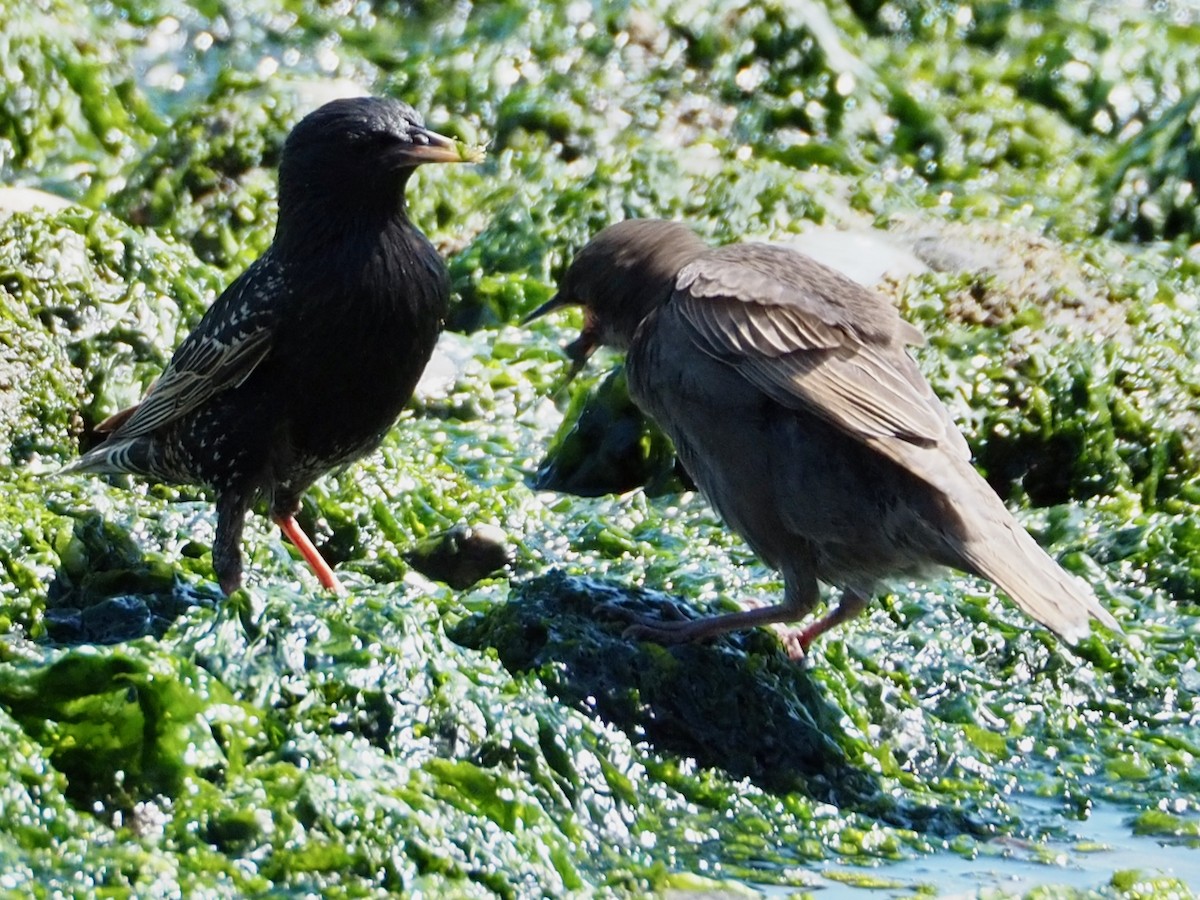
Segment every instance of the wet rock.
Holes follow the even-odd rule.
[[[512,561],[512,551],[505,533],[499,528],[489,525],[470,526],[461,524],[450,529],[430,536],[404,555],[407,562],[427,577],[447,584],[457,590],[464,590],[502,569]]]
[[[674,452],[669,439],[638,409],[629,396],[624,370],[623,365],[609,373],[594,390],[582,390],[576,395],[533,480],[533,487],[590,497],[623,492],[644,486],[651,495],[679,489]]]
[[[135,596],[121,596],[107,599],[85,609],[59,607],[47,610],[45,619],[48,633],[52,640],[60,643],[75,644],[89,643],[104,644],[118,643],[144,636],[153,632],[153,616],[145,600]]]
[[[71,529],[60,534],[56,541],[61,563],[48,590],[45,623],[49,639],[62,644],[117,644],[150,635],[161,638],[173,622],[189,608],[213,601],[181,580],[167,563],[148,561],[125,527],[94,512],[77,517]]]
[[[596,613],[598,607],[609,605],[657,615],[688,614],[664,595],[554,571],[517,585],[507,603],[458,627],[451,638],[472,648],[494,647],[505,666],[515,672],[536,671],[554,695],[567,702],[591,706],[597,715],[632,733],[642,733],[661,749],[694,757],[701,766],[720,766],[736,777],[748,777],[779,788],[792,788],[803,782],[824,781],[827,791],[844,776],[844,755],[836,743],[839,713],[822,699],[818,684],[802,669],[789,660],[770,633],[760,630],[731,634],[707,645],[689,644],[670,647],[623,638],[624,623]]]
[[[861,809],[896,823],[934,833],[954,833],[977,828],[971,817],[943,813],[905,802],[895,803],[882,796],[872,774],[854,766],[845,748],[855,742],[843,727],[843,714],[824,693],[819,680],[789,659],[774,635],[762,628],[726,635],[710,643],[666,646],[623,638],[624,623],[597,613],[600,607],[613,606],[656,615],[695,615],[697,611],[659,593],[553,571],[516,585],[505,604],[463,622],[449,633],[452,640],[475,649],[493,647],[506,668],[515,673],[534,672],[552,695],[626,731],[636,741],[646,740],[661,751],[694,759],[699,767],[718,767],[736,778],[748,778],[770,791],[800,791],[829,802]]]

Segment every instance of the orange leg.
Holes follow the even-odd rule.
[[[323,587],[340,595],[345,592],[327,562],[323,559],[314,545],[292,516],[275,513],[271,517],[284,534],[297,548],[313,570],[316,576]]]

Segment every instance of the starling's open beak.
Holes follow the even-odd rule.
[[[536,319],[558,309],[564,308],[570,305],[574,305],[574,301],[567,298],[562,292],[558,292],[549,300],[524,317],[519,324],[525,326]]]
[[[416,166],[420,164],[433,163],[481,162],[486,154],[482,147],[471,147],[454,139],[424,128],[412,128],[409,133],[413,141],[400,151],[400,159],[404,165]]]
[[[572,381],[584,367],[588,360],[599,344],[597,323],[590,309],[585,308],[585,325],[581,334],[564,349],[572,364],[565,380],[556,390],[560,390]],[[560,291],[549,300],[524,317],[519,324],[524,325],[553,311],[573,305],[579,305],[577,301],[566,296]]]
[[[589,312],[586,322],[585,327],[578,337],[565,348],[568,358],[572,361],[572,365],[564,382],[564,386],[569,383],[582,371],[590,357],[599,345],[596,338],[594,320]]]

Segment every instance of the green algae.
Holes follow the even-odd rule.
[[[949,860],[1014,872],[1027,896],[1188,896],[1198,817],[1197,673],[1196,260],[1164,244],[1124,247],[1111,238],[1188,241],[1194,37],[1186,12],[1112,11],[1104,4],[783,3],[475,4],[251,4],[233,18],[204,5],[165,2],[102,6],[68,29],[51,3],[17,11],[8,45],[37,101],[15,111],[11,78],[0,108],[5,177],[103,206],[0,218],[0,753],[0,888],[13,894],[594,896],[878,888],[937,893],[935,872]],[[600,227],[628,214],[688,218],[707,239],[788,238],[812,225],[885,227],[918,251],[935,271],[885,287],[930,337],[918,360],[963,427],[985,473],[1067,568],[1091,581],[1128,636],[1090,638],[1073,652],[1033,628],[986,586],[953,576],[901,586],[795,668],[766,630],[681,649],[635,643],[593,610],[597,596],[648,611],[721,609],[740,598],[777,599],[780,582],[676,480],[666,448],[635,424],[633,493],[583,497],[537,489],[534,477],[564,418],[567,327],[507,325],[548,297],[571,255]],[[443,384],[423,391],[378,455],[320,482],[301,515],[352,591],[344,600],[323,595],[262,518],[246,529],[250,588],[223,601],[211,581],[212,510],[201,491],[53,476],[102,417],[137,399],[207,302],[272,235],[273,156],[314,74],[405,97],[439,129],[490,146],[485,164],[422,171],[413,182],[411,215],[447,255],[456,293]],[[513,548],[507,567],[462,590],[431,582],[411,565],[417,542],[465,525],[502,528]],[[1100,803],[1124,813],[1119,839],[1151,841],[1138,871],[1096,849],[1084,889],[1054,862],[1090,837]]]
[[[595,496],[610,493],[621,493],[643,486],[649,495],[680,491],[681,482],[676,473],[674,450],[669,440],[630,400],[623,367],[616,367],[598,385],[586,381],[577,389],[534,479],[537,489],[560,491],[581,496]]]
[[[1112,179],[1104,186],[1105,220],[1100,224],[1116,237],[1128,240],[1183,239],[1193,243],[1200,232],[1195,213],[1194,197],[1200,181],[1200,145],[1196,137],[1197,103],[1200,99],[1200,92],[1194,91],[1179,100],[1175,105],[1133,137],[1114,154]]]
[[[45,381],[48,397],[32,391],[18,392],[4,403],[7,413],[0,434],[10,459],[23,461],[36,453],[53,453],[60,457],[72,451],[71,430],[88,429],[112,412],[136,402],[166,364],[173,346],[199,317],[216,286],[215,271],[199,263],[190,252],[132,229],[105,214],[75,207],[50,216],[20,213],[0,218],[0,258],[4,273],[0,324],[14,353],[5,363],[25,370],[10,383]],[[53,411],[54,396],[70,404],[66,410]],[[39,334],[51,339],[45,348],[38,346]],[[17,339],[19,333],[29,335],[23,347]],[[70,420],[76,409],[83,422]],[[45,409],[21,406],[42,403]]]
[[[142,158],[120,191],[109,199],[109,208],[119,217],[139,226],[160,227],[169,223],[172,236],[187,242],[202,260],[224,267],[248,265],[268,247],[272,231],[262,226],[274,218],[274,180],[284,138],[304,112],[293,93],[281,89],[265,90],[244,77],[226,75],[195,113],[178,117]]]
[[[99,28],[89,9],[80,10],[66,3],[49,0],[36,3],[5,2],[0,7],[0,16],[6,24],[0,37],[0,175],[6,183],[35,183],[75,199],[101,197],[116,174],[144,145],[161,124],[151,109],[119,42]]]

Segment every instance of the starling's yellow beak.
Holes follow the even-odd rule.
[[[424,128],[420,128],[410,131],[412,142],[401,151],[402,158],[407,165],[414,165],[433,163],[481,162],[485,156],[483,147],[471,147],[457,140]]]

